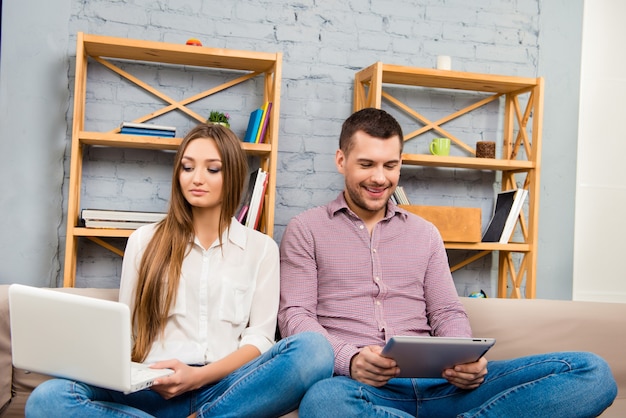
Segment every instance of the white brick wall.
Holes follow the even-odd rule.
[[[437,55],[451,55],[453,69],[533,77],[537,75],[539,0],[484,0],[469,2],[461,0],[355,0],[339,2],[305,0],[297,2],[278,0],[227,1],[173,0],[162,2],[139,0],[128,2],[102,0],[85,2],[76,0],[72,5],[68,28],[72,36],[67,50],[74,56],[76,31],[113,36],[181,43],[193,36],[208,46],[284,53],[283,68],[275,238],[279,241],[289,219],[303,210],[334,198],[343,186],[342,177],[336,172],[333,159],[341,124],[352,111],[353,77],[355,72],[376,61],[413,66],[434,67]],[[85,166],[82,206],[128,207],[139,210],[165,210],[169,193],[171,154],[153,151],[90,149]],[[482,207],[484,223],[491,209],[495,176],[488,173],[409,168],[403,172],[402,181],[415,201],[424,204],[459,204]],[[111,129],[111,122],[143,114],[154,101],[147,95],[113,84],[116,77],[103,69],[91,82],[96,87],[90,91],[87,124],[94,129]],[[78,286],[118,286],[121,258],[85,240],[79,249]],[[200,113],[219,108],[233,114],[232,127],[238,135],[244,134],[250,109],[255,108],[258,97],[251,86],[243,86],[226,92],[197,106]],[[162,68],[150,80],[176,99],[202,90],[206,80],[189,70],[186,78],[168,68]],[[483,288],[491,295],[495,294],[495,286],[491,277],[491,262],[488,257],[454,274],[459,293]],[[469,119],[455,129],[477,140],[498,137],[498,126],[486,125],[493,121],[492,109]],[[458,99],[432,96],[427,108],[436,114],[451,104],[459,106]],[[166,120],[185,130],[192,125],[180,116]]]

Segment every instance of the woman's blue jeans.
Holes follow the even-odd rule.
[[[198,417],[212,416],[229,417],[277,417],[298,408],[301,399],[308,388],[316,382],[331,376],[333,368],[333,353],[328,341],[319,333],[302,333],[281,340],[268,351],[215,384],[166,400],[149,389],[126,395],[122,393],[64,379],[55,379],[44,382],[35,389],[27,401],[25,413],[27,417],[148,417],[152,416],[181,418],[196,412]]]
[[[595,417],[611,404],[617,395],[617,386],[607,363],[595,354],[579,352],[567,352],[538,355],[504,361],[488,362],[488,374],[483,384],[475,390],[463,390],[455,387],[443,379],[417,379],[399,378],[390,380],[387,385],[379,388],[363,384],[345,376],[339,376],[317,382],[307,393],[301,403],[299,411],[299,418],[320,417],[418,417],[423,418],[468,417],[496,417],[500,418],[545,417],[556,418]]]

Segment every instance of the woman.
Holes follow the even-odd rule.
[[[199,416],[279,416],[297,408],[307,388],[317,381],[331,376],[333,367],[332,350],[324,337],[314,333],[303,333],[274,343],[279,295],[279,258],[277,245],[270,237],[239,224],[233,217],[239,205],[247,173],[247,159],[238,139],[229,129],[216,124],[200,124],[183,139],[175,158],[169,209],[164,221],[139,228],[129,238],[123,262],[119,301],[129,305],[132,313],[134,334],[133,361],[148,363],[154,368],[170,368],[174,374],[156,380],[151,389],[126,395],[122,393],[61,379],[47,381],[36,389],[27,402],[26,415],[30,417],[45,416],[134,416],[184,417],[195,413]]]

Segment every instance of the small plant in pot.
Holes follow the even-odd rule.
[[[207,121],[207,123],[214,123],[222,125],[226,127],[230,128],[230,126],[229,122],[230,116],[226,113],[221,112],[217,111],[211,111]]]

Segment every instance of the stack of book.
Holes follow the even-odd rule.
[[[263,143],[264,141],[268,126],[272,106],[272,102],[265,102],[262,107],[253,111],[250,115],[249,121],[244,140],[244,142],[253,143]]]
[[[264,199],[268,181],[268,173],[260,168],[257,170],[252,172],[249,178],[247,191],[241,206],[236,215],[237,220],[246,226],[257,229],[259,225],[261,216]]]
[[[397,186],[394,192],[391,197],[391,200],[395,203],[399,205],[409,205],[411,204],[402,186]]]
[[[134,135],[153,136],[173,138],[176,134],[176,128],[172,126],[167,126],[145,123],[123,122],[120,126],[120,134]]]
[[[166,213],[154,212],[123,211],[119,210],[86,209],[81,209],[81,220],[85,227],[90,228],[130,229],[136,229],[147,224],[158,222],[166,216]]]

